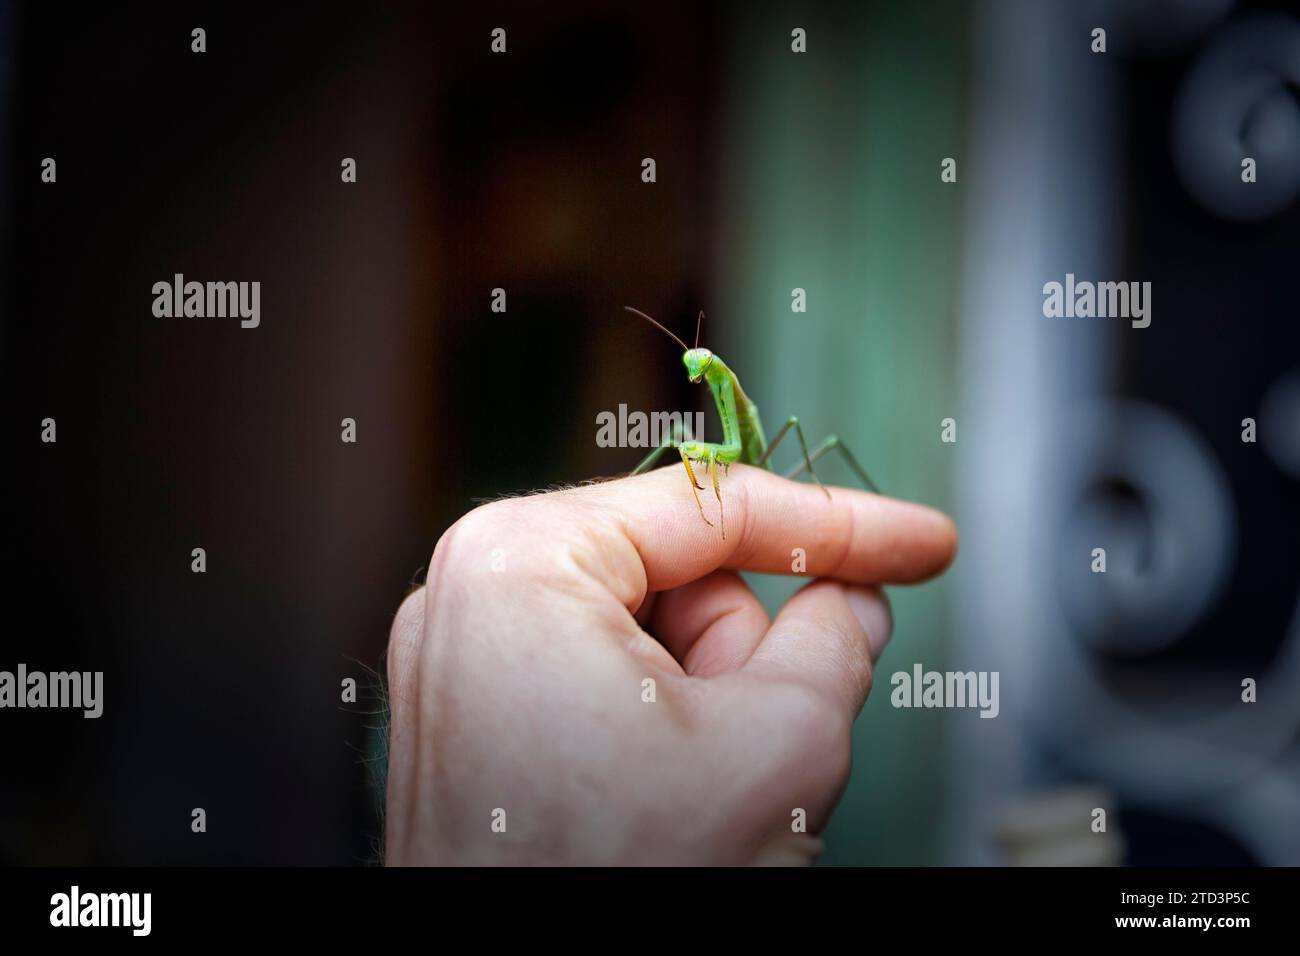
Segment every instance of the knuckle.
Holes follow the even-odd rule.
[[[439,545],[455,542],[459,546],[486,543],[500,538],[503,530],[507,527],[513,514],[517,509],[517,503],[512,500],[502,500],[481,505],[468,512],[455,522],[444,534],[440,540]]]
[[[390,687],[400,684],[405,673],[410,667],[420,645],[423,632],[426,591],[423,586],[413,591],[404,599],[395,616],[389,635],[387,659],[387,674]]]
[[[424,638],[426,604],[429,593],[438,593],[452,575],[477,567],[489,568],[493,549],[500,547],[511,519],[510,501],[502,501],[480,506],[464,515],[442,534],[434,548],[425,578],[426,583],[406,596],[397,610],[389,635],[387,668],[390,686],[399,686],[401,677],[413,667]]]
[[[509,536],[512,523],[517,527],[516,514],[519,505],[511,499],[482,505],[465,514],[448,528],[438,540],[431,558],[427,580],[431,582],[446,575],[453,568],[468,568],[489,562],[495,549],[501,548]]]
[[[409,593],[403,600],[396,613],[390,634],[390,646],[408,639],[412,632],[418,629],[423,622],[424,612],[425,590],[424,586],[420,586]]]

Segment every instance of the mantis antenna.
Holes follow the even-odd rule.
[[[699,349],[699,341],[700,333],[704,311],[700,309],[697,319],[697,327],[694,348]]]
[[[689,350],[683,341],[677,336],[657,321],[648,315],[632,307],[624,306],[625,310],[640,316],[653,324],[679,344],[682,348],[684,352]],[[697,327],[697,337],[698,335],[698,325]]]

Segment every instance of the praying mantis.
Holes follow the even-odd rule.
[[[718,355],[698,345],[704,312],[699,312],[694,347],[689,347],[675,334],[647,314],[629,306],[624,309],[646,319],[681,346],[689,381],[694,384],[706,381],[713,395],[722,424],[724,439],[721,443],[682,440],[680,427],[674,428],[674,435],[654,449],[637,465],[632,474],[640,474],[652,467],[668,448],[678,448],[701,517],[708,526],[714,526],[705,515],[699,492],[705,488],[698,483],[692,463],[707,463],[710,480],[719,506],[719,525],[722,537],[726,537],[722,501],[717,472],[720,465],[725,473],[731,464],[738,462],[772,470],[769,460],[773,452],[792,427],[796,432],[804,460],[784,476],[791,479],[806,470],[830,500],[830,494],[817,476],[812,464],[833,449],[839,450],[852,470],[867,488],[878,493],[878,489],[847,447],[832,433],[810,454],[798,417],[790,416],[771,442],[767,442],[757,406],[746,396],[736,375]]]

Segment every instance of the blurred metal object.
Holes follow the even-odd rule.
[[[1300,685],[1300,606],[1270,667],[1261,674],[1231,667],[1159,662],[1114,679],[1113,655],[1152,655],[1179,642],[1220,600],[1235,562],[1236,515],[1230,489],[1213,452],[1185,421],[1152,405],[1121,399],[1101,399],[1062,428],[1054,456],[1066,462],[1071,481],[1060,488],[1058,527],[1065,529],[1051,588],[1064,613],[1063,623],[1083,641],[1052,639],[1054,652],[1044,658],[1030,690],[1030,735],[1054,763],[1119,788],[1121,793],[1145,802],[1207,800],[1265,772],[1289,744],[1300,721],[1300,696],[1279,689]],[[1088,570],[1089,548],[1107,545],[1106,534],[1120,542],[1120,561],[1103,574]],[[1239,681],[1248,676],[1273,690],[1250,705],[1239,700]],[[1127,488],[1126,507],[1116,507],[1116,488]]]
[[[1293,17],[1271,14],[1253,16],[1229,25],[1186,76],[1175,107],[1172,130],[1173,157],[1178,173],[1189,193],[1207,210],[1230,220],[1259,220],[1276,214],[1300,196],[1300,23]],[[1256,182],[1242,182],[1242,161],[1248,157],[1256,161]]]
[[[1174,643],[1218,600],[1230,576],[1235,548],[1235,520],[1230,486],[1211,448],[1180,418],[1153,405],[1120,399],[1092,404],[1061,428],[1062,441],[1057,453],[1070,462],[1065,472],[1074,483],[1062,489],[1061,548],[1057,551],[1056,588],[1073,629],[1100,650],[1131,654],[1149,653]],[[1083,573],[1094,548],[1105,548],[1108,569],[1103,573]]]
[[[1251,786],[1236,789],[1204,808],[1204,815],[1213,820],[1224,830],[1233,834],[1249,849],[1257,862],[1270,866],[1296,866],[1300,858],[1300,783],[1300,759],[1293,753],[1286,759],[1279,762],[1279,769],[1266,771],[1253,780]]]
[[[948,859],[958,864],[996,864],[994,829],[1004,807],[1028,786],[1043,784],[1025,729],[1040,718],[1027,694],[1056,656],[1060,613],[1044,571],[1054,566],[1058,545],[1044,529],[1067,475],[1052,455],[1068,408],[1105,378],[1112,327],[1054,323],[1042,316],[1044,279],[1069,273],[1103,276],[1115,274],[1116,266],[1107,238],[1118,228],[1112,217],[1124,199],[1106,184],[1121,181],[1114,136],[1075,136],[1076,128],[1107,129],[1119,112],[1116,70],[1094,70],[1095,56],[1077,30],[1078,10],[1034,0],[1002,0],[981,5],[973,53],[971,141],[966,150],[966,201],[961,313],[962,437],[958,443],[953,491],[963,547],[954,576],[958,593],[950,660],[961,669],[999,670],[1004,691],[999,719],[950,722],[952,778],[962,781],[962,796],[947,808]],[[1068,81],[1087,74],[1089,84]]]
[[[949,858],[956,863],[1035,862],[1080,858],[1096,846],[1059,837],[1022,796],[1087,780],[1107,788],[1124,814],[1125,862],[1145,862],[1183,852],[1203,864],[1239,859],[1300,864],[1300,785],[1295,744],[1300,715],[1300,594],[1271,537],[1259,455],[1235,431],[1277,369],[1275,360],[1249,364],[1234,357],[1272,348],[1262,336],[1274,301],[1286,301],[1289,235],[1275,222],[1246,249],[1229,248],[1223,225],[1192,206],[1163,150],[1167,90],[1182,87],[1173,161],[1190,168],[1194,201],[1235,219],[1257,218],[1300,192],[1300,121],[1296,100],[1296,22],[1288,17],[1257,17],[1227,28],[1185,79],[1179,62],[1134,65],[1089,53],[1082,19],[1097,8],[1005,1],[986,5],[976,41],[962,310],[963,432],[956,475],[957,517],[963,535],[952,658],[956,667],[1000,670],[1003,708],[999,720],[949,723],[954,778],[962,783],[947,820]],[[1166,310],[1150,330],[1043,320],[1040,290],[1045,279],[1067,273],[1102,277],[1138,275],[1166,288]],[[1283,379],[1259,407],[1260,427],[1289,462],[1300,392]],[[1258,195],[1235,196],[1246,144],[1256,149],[1259,170]],[[1216,845],[1182,847],[1183,835],[1215,832]],[[1261,282],[1245,300],[1236,294],[1254,264]],[[1094,547],[1107,548],[1107,574],[1089,570]],[[1226,4],[1187,4],[1204,12],[1203,33]],[[1124,28],[1116,21],[1087,25],[1106,27],[1116,50]],[[1242,700],[1241,680],[1257,681],[1257,701]],[[1253,598],[1264,593],[1279,610],[1255,611]],[[1234,307],[1250,314],[1250,323],[1224,323]]]
[[[1300,370],[1294,370],[1285,374],[1270,387],[1263,400],[1258,423],[1259,436],[1269,456],[1279,468],[1294,478],[1300,478]]]
[[[996,827],[995,836],[1001,858],[1006,864],[1018,866],[1115,866],[1120,864],[1124,855],[1125,842],[1117,827],[1114,795],[1104,788],[1084,786],[1066,786],[1055,789],[1021,795],[1006,806]],[[1105,830],[1094,831],[1096,810],[1104,811]]]
[[[1147,56],[1163,56],[1177,52],[1192,43],[1229,13],[1236,0],[1092,0],[1080,8],[1086,26],[1107,28],[1110,51],[1122,55]]]

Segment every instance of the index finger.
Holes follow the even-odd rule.
[[[738,465],[720,482],[727,534],[724,540],[718,527],[717,502],[709,489],[700,496],[713,527],[702,521],[683,468],[666,467],[647,474],[592,486],[583,491],[617,518],[643,561],[650,591],[672,589],[720,568],[832,578],[862,584],[917,582],[938,574],[953,560],[957,545],[956,525],[945,514],[926,506],[847,488],[832,487],[830,501],[817,485],[794,482],[757,467]]]

